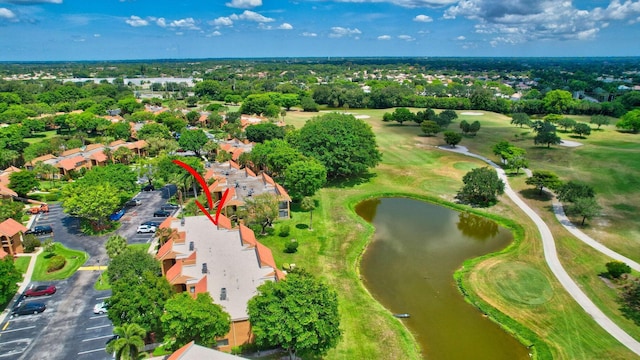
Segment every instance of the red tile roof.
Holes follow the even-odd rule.
[[[166,277],[169,282],[169,283],[174,284],[173,281],[174,280],[182,274],[182,261],[178,260],[168,271],[167,270]]]
[[[127,143],[123,140],[117,140],[112,142],[108,145],[111,147]]]
[[[91,144],[86,146],[84,150],[85,151],[90,151],[101,148],[104,148],[104,146],[105,145],[97,143],[99,144]]]
[[[243,245],[248,245],[252,247],[256,246],[257,242],[253,230],[242,224],[240,224],[239,229],[241,240],[243,243]]]
[[[207,285],[207,275],[204,275],[198,282],[196,285],[195,292],[195,294],[204,293],[208,292]]]
[[[0,195],[11,196],[17,196],[17,193],[9,188],[2,184],[0,184]]]
[[[291,199],[286,190],[280,185],[276,183],[275,186],[277,191],[280,196],[281,201],[282,200],[291,201]]]
[[[232,154],[232,159],[233,161],[237,161],[240,156],[244,151],[245,150],[241,148],[237,148]]]
[[[101,163],[107,161],[108,159],[104,152],[94,152],[89,158],[94,160],[99,163]]]
[[[48,160],[55,159],[57,157],[51,154],[47,154],[33,159],[29,162],[28,161],[27,165],[34,165],[41,161],[43,162]]]
[[[69,158],[58,162],[55,166],[59,168],[62,168],[67,171],[72,170],[76,168],[78,164],[85,161],[84,157],[80,156],[74,156],[76,157]]]
[[[75,149],[70,149],[63,152],[60,156],[63,157],[71,155],[82,152],[82,149],[80,148],[73,148]]]
[[[256,250],[260,264],[261,269],[264,265],[272,267],[273,269],[277,269],[271,250],[267,247],[259,242],[257,242]]]
[[[28,229],[23,225],[15,220],[11,218],[10,218],[0,223],[0,233],[6,236],[11,237],[15,235],[20,232],[26,232]]]
[[[231,167],[239,170],[240,169],[240,165],[239,164],[235,162],[230,160],[229,162]]]
[[[158,251],[156,257],[156,259],[161,260],[163,260],[165,256],[169,254],[172,250],[173,246],[173,241],[174,240],[170,239],[163,244]]]
[[[220,214],[218,220],[218,226],[219,230],[221,228],[225,229],[230,230],[232,229],[231,220],[222,214]]]
[[[268,184],[275,185],[275,182],[270,176],[263,172],[262,174],[261,174],[266,185],[268,182]]]
[[[251,176],[252,177],[256,177],[256,175],[252,170],[247,167],[246,166],[245,170],[247,177]]]
[[[159,228],[161,229],[166,228],[170,228],[171,222],[177,218],[172,217],[168,217],[160,224]]]
[[[177,350],[166,359],[168,360],[179,360],[182,356],[190,347],[194,345],[194,341],[192,341]]]

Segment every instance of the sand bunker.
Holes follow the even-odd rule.
[[[562,140],[560,144],[561,146],[570,147],[575,147],[582,146],[583,144],[578,142],[567,140]]]
[[[478,116],[483,115],[485,114],[481,112],[462,112],[459,114],[464,115]]]

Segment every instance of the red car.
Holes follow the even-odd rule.
[[[56,291],[56,287],[52,285],[40,285],[31,288],[27,290],[24,294],[25,297],[33,297],[38,296],[51,295],[55,293]]]

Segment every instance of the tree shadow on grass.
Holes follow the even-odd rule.
[[[297,224],[294,226],[298,229],[307,229],[309,228],[308,224],[304,224],[300,223],[301,224]]]
[[[546,191],[543,191],[541,195],[539,189],[527,188],[529,189],[524,189],[519,192],[519,194],[523,197],[527,199],[533,199],[543,201],[549,201],[553,198],[552,194]]]
[[[336,188],[349,188],[369,182],[378,175],[374,173],[368,172],[355,177],[343,179],[336,179],[328,181],[327,187]]]

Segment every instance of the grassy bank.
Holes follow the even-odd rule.
[[[380,122],[385,110],[351,110],[358,114],[371,116],[366,121],[371,124],[383,153],[383,161],[366,180],[323,189],[316,197],[319,206],[313,213],[313,232],[307,229],[309,214],[293,210],[291,236],[301,243],[297,254],[286,254],[281,251],[288,240],[274,236],[264,240],[273,250],[278,263],[294,263],[322,275],[339,292],[344,336],[338,347],[330,353],[329,358],[414,358],[420,356],[410,334],[401,324],[375,302],[363,287],[358,277],[358,260],[374,230],[352,211],[354,204],[365,198],[396,194],[409,194],[445,204],[450,203],[461,185],[461,178],[468,170],[485,164],[467,157],[438,150],[432,146],[443,144],[441,136],[432,138],[422,137],[418,126],[387,124]],[[608,335],[566,294],[546,267],[537,228],[504,196],[499,204],[482,212],[521,226],[521,239],[506,252],[468,261],[458,276],[472,302],[523,340],[524,345],[533,345],[540,358],[590,359],[597,358],[630,358],[634,355]],[[568,181],[573,168],[581,167],[586,171],[599,165],[581,158],[584,154],[577,148],[553,148],[549,151],[535,146],[526,130],[509,125],[509,119],[499,114],[486,114],[482,116],[460,116],[469,120],[479,120],[483,127],[476,137],[465,137],[461,144],[492,159],[491,145],[500,140],[508,139],[528,151],[531,169],[565,169],[556,172]],[[590,273],[591,269],[603,266],[602,259],[584,250],[586,246],[578,243],[566,247],[560,238],[560,256],[567,269],[581,285],[591,283],[585,290],[592,299],[605,285],[592,280],[598,273]],[[622,239],[612,229],[615,221],[628,233],[639,228],[638,219],[626,219],[631,223],[623,224],[624,214],[638,195],[633,194],[616,207],[605,206],[609,222],[605,224],[596,223],[613,243]],[[607,143],[605,134],[609,132],[617,144],[617,138],[626,136],[608,129],[585,140],[571,139],[575,141]],[[288,113],[286,121],[300,128],[309,117],[318,114]],[[549,212],[546,202],[525,198],[542,215]],[[623,155],[609,157],[607,166],[626,167]],[[515,177],[513,188],[528,194],[524,180]],[[521,292],[535,294],[539,291],[546,295],[520,298],[514,295]],[[615,298],[611,291],[601,294],[610,304]],[[491,280],[497,273],[505,278],[499,284]],[[526,283],[530,274],[537,278],[535,282]],[[628,245],[629,250],[638,253],[634,245]],[[574,268],[574,262],[583,263],[582,267]],[[543,339],[549,349],[542,345],[537,339]],[[554,234],[562,230],[553,227]],[[626,322],[618,317],[615,322]],[[629,169],[631,175],[638,170]],[[554,218],[544,219],[554,223]]]
[[[88,258],[88,254],[84,252],[75,250],[69,249],[58,243],[55,243],[53,252],[51,253],[43,252],[38,256],[32,277],[32,281],[38,281],[61,280],[70,277],[81,265],[85,263]],[[59,255],[65,257],[66,263],[62,269],[52,272],[47,272],[47,268],[51,260],[54,255]]]

